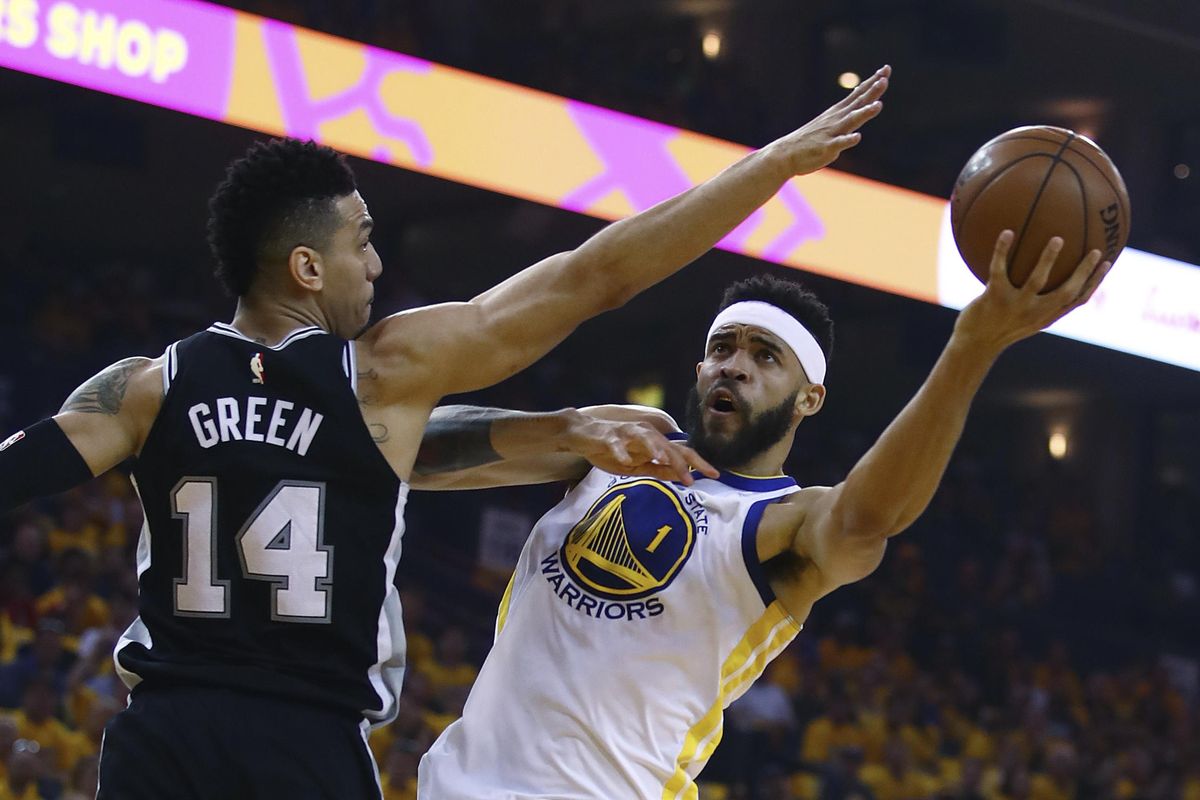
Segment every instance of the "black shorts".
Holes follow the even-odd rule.
[[[377,769],[365,740],[365,725],[344,714],[283,699],[210,688],[152,688],[142,685],[133,693],[130,705],[110,721],[105,730],[101,754],[97,800],[360,800],[381,800]]]

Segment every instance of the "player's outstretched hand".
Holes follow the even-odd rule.
[[[1094,249],[1082,259],[1067,280],[1057,288],[1042,293],[1063,246],[1063,239],[1053,236],[1044,247],[1039,260],[1028,278],[1021,287],[1014,287],[1008,275],[1008,255],[1014,239],[1013,231],[1005,230],[999,236],[994,250],[985,291],[961,311],[955,329],[1002,348],[1042,330],[1088,301],[1111,268],[1111,262],[1101,262],[1102,252]]]
[[[845,150],[856,145],[862,139],[858,129],[881,112],[882,104],[880,99],[887,90],[892,67],[885,65],[855,88],[848,96],[797,130],[767,146],[779,151],[789,165],[793,175],[802,175],[817,171],[833,162]]]
[[[633,475],[649,477],[691,485],[694,480],[690,471],[694,469],[710,477],[717,477],[718,471],[691,448],[681,443],[668,439],[660,429],[659,416],[646,415],[645,421],[626,420],[616,421],[586,415],[566,434],[566,450],[585,459],[598,468],[617,475]]]

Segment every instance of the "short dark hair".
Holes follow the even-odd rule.
[[[356,191],[355,177],[344,156],[330,148],[313,142],[290,139],[274,139],[253,144],[243,156],[230,164],[223,180],[209,201],[208,241],[215,260],[215,275],[228,292],[240,298],[250,290],[263,260],[283,258],[299,243],[318,248],[326,245],[337,227],[336,199]]]
[[[743,279],[728,286],[723,295],[717,313],[738,302],[749,301],[759,301],[769,303],[792,315],[814,336],[820,346],[828,364],[831,360],[834,337],[833,324],[828,308],[813,292],[797,282],[778,278],[768,274],[760,274]]]

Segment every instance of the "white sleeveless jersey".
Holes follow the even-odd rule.
[[[690,487],[641,478],[618,477],[594,468],[533,530],[500,606],[495,643],[471,692],[461,719],[449,726],[420,763],[419,800],[629,800],[697,797],[695,778],[721,739],[724,709],[739,697],[801,629],[772,594],[756,555],[757,528],[764,506],[799,489],[791,478],[753,478],[724,473],[719,480],[700,478]]]

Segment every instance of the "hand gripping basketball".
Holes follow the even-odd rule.
[[[1101,262],[1102,252],[1093,249],[1077,264],[1066,281],[1052,290],[1044,291],[1063,246],[1062,238],[1055,236],[1046,243],[1028,279],[1019,287],[1014,287],[1008,276],[1008,255],[1014,239],[1013,230],[1004,230],[997,239],[992,257],[985,291],[962,311],[955,329],[1002,348],[1038,332],[1087,302],[1111,268],[1111,261]]]
[[[845,98],[800,128],[767,146],[779,151],[788,164],[793,175],[801,175],[814,172],[830,164],[845,150],[856,145],[862,139],[858,129],[881,112],[882,106],[880,99],[887,90],[892,67],[885,65],[858,86]]]

